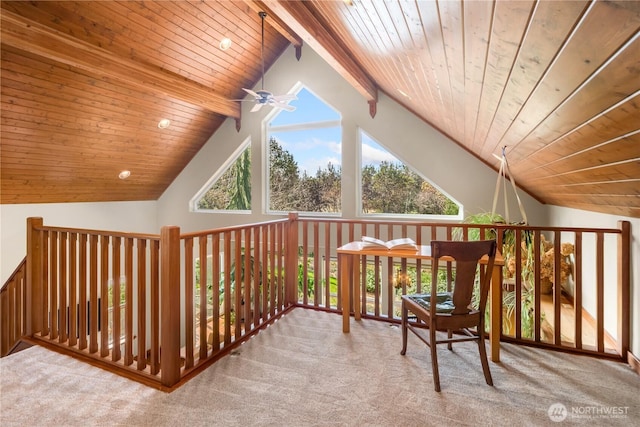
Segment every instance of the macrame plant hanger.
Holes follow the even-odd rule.
[[[502,156],[500,159],[500,165],[494,196],[492,210],[492,215],[496,213],[496,208],[500,191],[500,184],[502,183],[504,194],[505,220],[507,224],[511,224],[510,219],[506,183],[507,179],[510,181],[516,198],[522,219],[522,225],[528,225],[526,213],[518,194],[515,179],[510,171],[506,155],[506,145],[502,149]]]

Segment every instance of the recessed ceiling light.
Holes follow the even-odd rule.
[[[123,180],[128,178],[131,174],[132,173],[128,170],[124,170],[119,173],[118,177]]]
[[[407,98],[410,98],[410,96],[405,92],[400,89],[397,89],[400,94]]]
[[[220,42],[219,46],[221,50],[225,51],[230,48],[230,47],[232,43],[231,39],[227,38],[223,38]]]
[[[170,123],[171,123],[169,119],[161,119],[158,124],[158,128],[163,129],[165,129],[169,127]]]

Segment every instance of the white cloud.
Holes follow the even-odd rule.
[[[364,143],[362,145],[362,164],[367,165],[373,164],[378,165],[383,161],[394,162],[398,162],[397,158],[396,158],[388,152],[376,146],[372,146]]]

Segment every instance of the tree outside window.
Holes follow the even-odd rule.
[[[458,215],[459,207],[457,203],[448,197],[417,173],[401,162],[365,133],[361,131],[361,209],[363,214],[438,215]]]

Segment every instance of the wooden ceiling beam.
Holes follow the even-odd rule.
[[[303,43],[302,39],[285,23],[277,16],[274,14],[269,15],[269,9],[262,1],[256,0],[245,0],[245,2],[251,9],[257,13],[262,12],[267,12],[267,18],[266,23],[275,29],[280,34],[288,40],[295,47],[296,53],[296,57],[299,61],[301,54],[301,50]]]
[[[274,0],[267,0],[259,2],[270,16],[276,16],[285,23],[302,38],[304,42],[308,45],[353,86],[359,93],[363,95],[369,104],[371,117],[375,115],[378,92],[377,86],[364,70],[355,62],[351,56],[325,27],[311,11],[305,2],[301,2]]]
[[[240,107],[238,103],[218,95],[209,88],[153,67],[119,57],[99,47],[79,40],[30,20],[7,10],[3,10],[0,23],[1,29],[2,43],[95,74],[102,77],[158,93],[196,105],[218,114],[236,119],[240,119]]]

